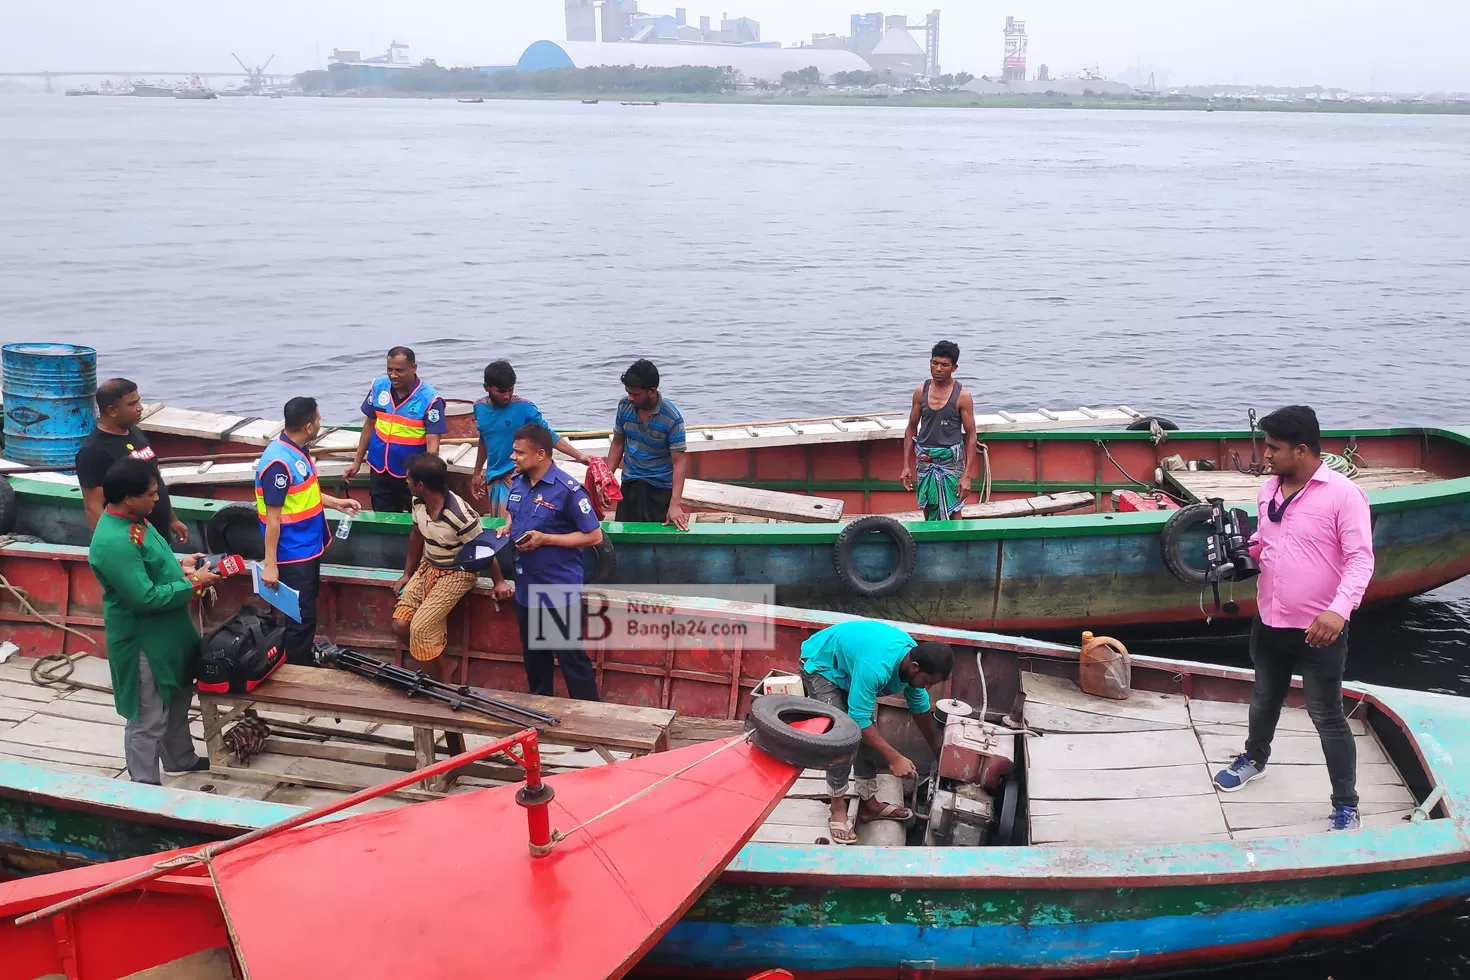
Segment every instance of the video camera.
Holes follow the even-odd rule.
[[[1212,586],[1216,608],[1232,615],[1238,611],[1238,605],[1232,601],[1221,605],[1219,582],[1246,581],[1260,574],[1260,565],[1250,554],[1248,523],[1250,519],[1244,510],[1237,508],[1227,510],[1223,498],[1213,498],[1209,500],[1212,511],[1205,546],[1205,556],[1207,564],[1207,579]]]

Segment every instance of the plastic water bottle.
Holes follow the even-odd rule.
[[[337,539],[342,540],[348,539],[353,518],[349,515],[344,514],[340,520],[336,529],[335,535]]]

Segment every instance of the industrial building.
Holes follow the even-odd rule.
[[[833,73],[870,70],[868,62],[850,51],[741,45],[703,44],[669,44],[618,42],[554,41],[542,40],[529,46],[514,67],[518,70],[531,71],[553,68],[583,68],[603,66],[630,66],[644,68],[705,67],[732,68],[752,80],[780,82],[785,73],[815,67],[825,76]]]
[[[880,12],[850,15],[850,35],[822,34],[813,35],[811,47],[824,50],[846,50],[857,54],[866,60],[872,70],[889,73],[903,77],[938,77],[941,73],[939,58],[939,31],[940,11],[935,10],[926,16],[924,25],[909,25],[906,15],[885,15]],[[925,41],[922,47],[912,35],[916,30],[924,33]]]
[[[1133,94],[1134,89],[1127,84],[1103,78],[1095,67],[1053,79],[1048,65],[1041,65],[1034,80],[1027,79],[1027,54],[1028,40],[1025,22],[1008,15],[1003,30],[1004,43],[1001,73],[998,78],[984,77],[974,79],[963,86],[965,90],[984,95],[1038,95],[1045,94],[1075,96],[1125,96]]]
[[[384,55],[363,58],[359,50],[334,49],[326,68],[335,76],[348,76],[351,80],[341,87],[365,87],[386,85],[395,73],[412,68],[407,45],[394,41]]]
[[[672,14],[656,14],[638,9],[638,0],[565,0],[566,45],[544,42],[562,50],[560,55],[550,48],[540,49],[531,60],[543,67],[609,63],[669,66],[696,65],[736,66],[734,56],[723,53],[692,54],[694,49],[710,48],[718,52],[733,48],[800,53],[757,56],[748,62],[758,70],[742,72],[752,78],[778,78],[782,72],[815,65],[825,74],[838,71],[875,71],[902,79],[939,76],[939,10],[928,13],[923,25],[910,26],[905,15],[851,14],[851,34],[845,38],[834,34],[814,35],[812,45],[783,49],[778,42],[761,42],[760,24],[751,18],[722,16],[716,30],[709,16],[700,16],[698,26],[689,22],[686,7],[675,8]],[[595,44],[669,46],[685,52],[672,62],[664,55],[647,54],[633,59],[630,51],[594,53],[576,46]],[[828,53],[847,53],[855,58],[827,58]],[[912,34],[921,31],[925,35],[922,46]]]
[[[750,18],[722,15],[719,28],[715,30],[709,16],[701,16],[697,26],[689,22],[686,8],[676,8],[672,14],[657,14],[640,10],[637,0],[565,0],[566,39],[573,42],[707,44],[746,45],[760,44],[760,23]],[[769,42],[770,46],[780,46],[775,42]]]

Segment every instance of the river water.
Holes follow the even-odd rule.
[[[1242,425],[1247,409],[1310,402],[1328,425],[1470,423],[1470,117],[847,108],[303,99],[177,100],[15,97],[0,102],[0,338],[62,340],[97,346],[101,376],[131,376],[152,400],[276,417],[288,396],[316,394],[330,421],[350,418],[389,345],[415,347],[423,375],[453,397],[477,397],[484,363],[506,356],[554,425],[604,427],[611,422],[621,368],[638,355],[660,364],[664,390],[693,423],[900,409],[938,338],[961,343],[961,373],[982,409],[1127,405],[1190,424]],[[1352,678],[1470,695],[1470,587],[1465,583],[1354,622]],[[1470,969],[1470,923],[1463,908],[1434,918],[1373,948],[1225,975],[1242,978],[1464,977]],[[1243,649],[1225,643],[1217,657],[1244,663]]]

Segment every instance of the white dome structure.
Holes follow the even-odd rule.
[[[825,76],[838,72],[869,70],[869,63],[851,51],[810,48],[786,48],[745,45],[643,43],[613,42],[537,41],[527,48],[516,66],[518,70],[537,70],[549,68],[585,68],[597,66],[627,66],[655,68],[694,67],[729,67],[752,79],[779,82],[783,74],[814,66]]]

